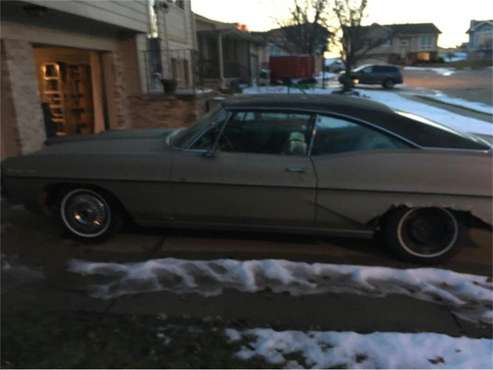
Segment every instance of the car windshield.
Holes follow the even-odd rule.
[[[213,110],[212,110],[206,114],[202,117],[190,127],[182,130],[176,134],[172,141],[173,145],[180,148],[187,148],[191,143],[198,135],[214,125],[225,120],[227,114],[225,110],[219,107]]]
[[[353,70],[354,72],[358,72],[365,68],[371,66],[367,64],[363,65],[362,65],[358,67]]]

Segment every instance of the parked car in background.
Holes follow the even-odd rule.
[[[344,62],[341,59],[337,58],[331,58],[325,60],[325,70],[328,72],[336,73],[340,72],[344,70],[345,66]]]
[[[2,189],[8,197],[23,203],[29,208],[50,208],[68,232],[79,239],[95,240],[111,236],[126,219],[144,225],[197,228],[234,229],[365,237],[381,232],[388,247],[400,257],[423,262],[432,262],[450,255],[459,245],[462,227],[472,223],[487,227],[492,225],[492,166],[491,147],[479,139],[452,130],[408,113],[394,111],[384,105],[359,98],[335,95],[323,96],[297,95],[265,95],[225,100],[191,127],[184,129],[117,130],[53,145],[33,154],[7,159],[2,164]]]
[[[350,77],[354,84],[382,85],[383,88],[389,89],[393,88],[397,84],[403,84],[403,79],[400,67],[392,65],[363,65],[353,70]],[[342,83],[346,77],[346,73],[342,73],[339,77],[339,82]]]

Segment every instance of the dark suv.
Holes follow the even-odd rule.
[[[399,67],[391,65],[364,65],[354,69],[351,73],[351,78],[354,84],[381,84],[385,88],[389,89],[393,88],[395,84],[399,84],[403,83],[402,75]],[[339,82],[343,83],[346,76],[344,73],[339,76]]]

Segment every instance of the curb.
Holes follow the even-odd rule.
[[[436,103],[450,106],[477,114],[483,115],[489,118],[489,123],[493,123],[493,122],[491,122],[493,115],[493,114],[489,114],[485,112],[481,111],[468,107],[464,107],[464,106],[448,102],[445,102],[439,99],[434,98],[434,97],[423,95],[413,94],[413,96],[419,99],[428,100]]]

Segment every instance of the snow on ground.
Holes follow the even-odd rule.
[[[456,69],[455,68],[435,67],[419,67],[407,66],[403,69],[406,70],[427,71],[431,71],[442,76],[449,76],[455,73]]]
[[[476,134],[493,135],[493,126],[491,123],[457,114],[447,110],[434,107],[429,105],[408,99],[396,93],[392,92],[377,90],[365,90],[363,93],[371,99],[378,101],[385,104],[393,109],[412,113],[442,124],[458,131]]]
[[[406,98],[398,93],[376,89],[366,89],[364,90],[359,90],[361,96],[380,102],[394,109],[412,113],[423,117],[449,127],[458,131],[483,135],[493,135],[493,125],[487,122],[457,114],[450,111],[438,108]],[[284,86],[265,86],[263,87],[251,87],[243,90],[243,94],[251,95],[256,94],[294,94],[299,93],[319,95],[330,94],[336,89],[332,87],[325,89],[321,88],[317,88],[301,90]]]
[[[331,80],[335,80],[338,75],[338,74],[330,72],[320,72],[316,77],[315,76],[316,80],[320,82],[324,80],[324,76],[326,81]]]
[[[493,106],[484,103],[478,102],[473,102],[458,98],[449,96],[438,91],[431,94],[416,94],[421,95],[425,97],[429,97],[442,102],[451,104],[459,106],[477,111],[488,114],[493,115]]]
[[[258,355],[269,363],[286,368],[350,368],[493,368],[493,339],[472,339],[464,337],[457,338],[435,333],[409,333],[377,332],[369,334],[358,334],[353,332],[313,331],[304,332],[300,331],[277,331],[270,329],[252,329],[240,331],[233,329],[225,329],[225,335],[232,342],[242,341],[242,346],[236,356],[242,359],[249,359]]]
[[[432,268],[404,269],[318,263],[313,264],[274,259],[241,261],[229,259],[207,260],[187,260],[171,258],[163,258],[134,263],[109,263],[74,260],[69,262],[68,271],[82,274],[103,276],[105,281],[92,287],[91,293],[94,297],[108,299],[124,295],[160,291],[171,291],[178,294],[193,293],[207,296],[220,295],[226,288],[251,293],[268,290],[277,293],[287,292],[293,295],[302,295],[326,293],[345,293],[375,296],[384,296],[390,294],[399,294],[448,306],[457,314],[464,318],[489,323],[493,322],[493,283],[485,277]]]
[[[3,254],[0,254],[0,270],[2,275],[2,279],[1,290],[3,292],[10,289],[17,288],[23,285],[38,281],[44,279],[44,274],[40,271],[35,270],[21,264],[17,262],[18,258],[15,256],[7,256]]]

